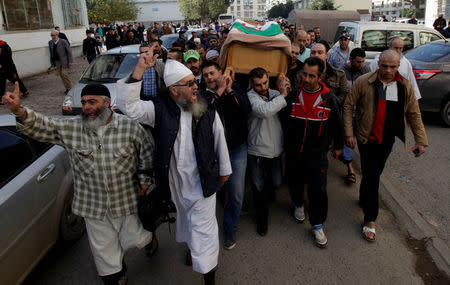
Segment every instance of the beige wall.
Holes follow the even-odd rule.
[[[335,0],[335,6],[339,6],[339,10],[349,10],[354,11],[358,9],[369,9],[371,12],[372,2],[371,0]]]

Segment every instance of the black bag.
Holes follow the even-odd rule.
[[[162,194],[158,188],[156,188],[151,191],[149,191],[144,195],[139,195],[138,202],[138,215],[143,225],[144,229],[153,232],[163,223],[167,222],[170,223],[174,223],[176,219],[168,214],[171,213],[175,213],[176,209],[174,203],[170,199],[164,198]]]

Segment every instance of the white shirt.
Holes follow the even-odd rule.
[[[421,99],[421,94],[416,81],[413,71],[412,66],[408,59],[402,55],[401,54],[400,61],[400,65],[398,71],[400,75],[407,79],[411,84],[414,90],[414,93],[417,100]],[[379,56],[378,56],[374,58],[374,59],[370,64],[369,68],[370,67],[371,71],[374,71],[378,69],[378,64]]]

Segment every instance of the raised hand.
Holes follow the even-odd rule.
[[[20,103],[20,96],[19,83],[16,81],[14,85],[14,91],[12,92],[6,91],[3,97],[2,98],[2,103],[13,113],[17,115],[23,112],[23,110],[21,110]]]
[[[146,69],[147,69],[155,65],[158,56],[157,54],[153,55],[153,47],[151,47],[149,51],[141,54],[139,57],[138,63],[133,73],[132,77],[138,80],[141,80]]]

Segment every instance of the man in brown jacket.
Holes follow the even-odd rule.
[[[362,178],[360,188],[360,202],[364,215],[364,225],[362,231],[363,237],[370,242],[375,242],[375,222],[379,210],[378,197],[379,180],[396,137],[400,138],[405,144],[406,132],[406,122],[408,121],[415,139],[415,146],[411,149],[417,158],[423,154],[428,143],[417,100],[415,98],[414,91],[409,81],[402,77],[398,72],[400,61],[399,55],[391,50],[386,50],[380,56],[378,70],[359,77],[354,84],[351,92],[347,97],[344,104],[344,115],[345,142],[349,147],[354,148],[356,144],[355,138],[353,137],[352,116],[353,111],[356,106],[356,136],[361,160]]]

